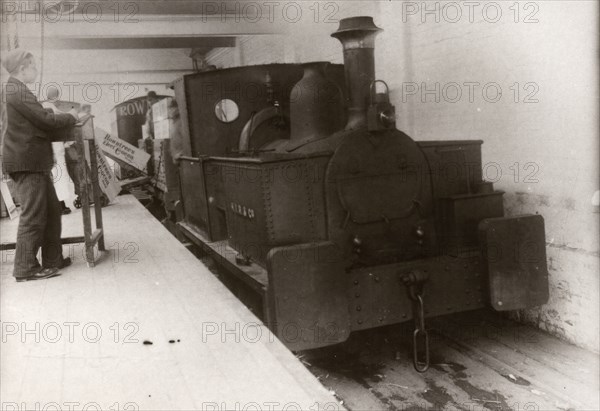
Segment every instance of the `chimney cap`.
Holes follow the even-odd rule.
[[[356,17],[345,18],[340,20],[340,24],[338,30],[330,35],[333,37],[338,38],[349,32],[363,31],[370,32],[378,32],[383,30],[374,24],[373,18],[369,16],[358,16]]]

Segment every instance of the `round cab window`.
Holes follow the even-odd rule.
[[[235,121],[239,115],[239,109],[237,104],[233,100],[227,99],[221,99],[215,106],[215,115],[221,122],[228,123]]]

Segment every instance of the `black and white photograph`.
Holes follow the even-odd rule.
[[[0,411],[263,411],[365,411],[600,411],[600,2],[589,0],[0,0]]]

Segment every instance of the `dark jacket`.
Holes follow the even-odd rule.
[[[53,163],[52,140],[51,131],[69,127],[75,124],[77,120],[69,114],[54,114],[44,109],[24,83],[10,76],[3,92],[6,103],[7,119],[7,128],[2,144],[2,157],[3,171],[7,173],[22,172],[46,172],[52,169]]]

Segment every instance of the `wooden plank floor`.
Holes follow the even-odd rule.
[[[348,342],[321,352],[309,352],[303,359],[310,365],[309,369],[329,388],[334,391],[349,410],[492,410],[496,411],[599,410],[600,364],[598,355],[571,345],[532,327],[504,319],[496,313],[485,310],[469,312],[430,319],[426,322],[431,341],[431,368],[421,375],[413,369],[411,354],[412,324],[390,326],[354,334]]]
[[[87,404],[90,409],[175,410],[210,409],[320,409],[328,405],[337,408],[340,404],[299,361],[181,244],[173,237],[131,196],[117,198],[117,203],[104,209],[107,252],[95,268],[86,268],[81,244],[65,246],[65,250],[74,260],[74,265],[63,270],[62,277],[17,284],[12,276],[14,251],[3,251],[0,272],[0,314],[2,325],[0,396],[3,410],[18,404],[23,409],[42,409],[52,403],[58,404],[62,410],[75,403],[80,410]],[[63,236],[82,235],[81,215],[78,211],[63,218]],[[5,242],[15,241],[16,222],[3,219],[0,223],[0,241]]]

